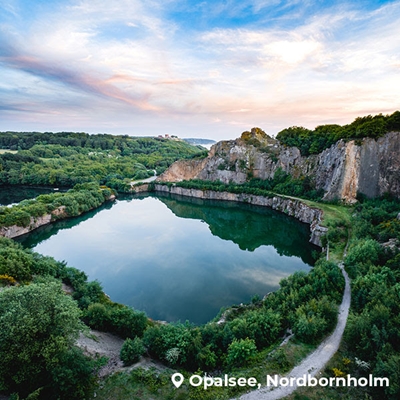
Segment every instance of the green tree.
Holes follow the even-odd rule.
[[[228,365],[232,366],[239,365],[243,364],[247,362],[256,355],[257,349],[254,340],[247,338],[238,340],[234,339],[228,348],[227,361]]]
[[[83,326],[80,320],[80,311],[74,301],[62,292],[61,285],[53,281],[5,289],[0,294],[0,387],[7,390],[17,390],[22,387],[24,392],[29,393],[36,389],[47,385],[49,381],[49,371],[58,364],[60,356],[66,352],[73,344]]]

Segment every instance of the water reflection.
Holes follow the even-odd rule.
[[[24,246],[32,247],[38,252],[52,256],[86,272],[90,278],[99,280],[112,299],[145,311],[152,318],[170,321],[189,320],[195,323],[202,323],[214,317],[221,307],[248,301],[256,293],[261,295],[277,289],[280,280],[297,270],[307,270],[312,262],[308,228],[292,218],[265,208],[168,196],[142,196],[120,199],[113,205],[109,203],[101,209],[70,220],[62,221],[43,228],[21,239]]]
[[[176,216],[183,218],[200,219],[208,224],[212,234],[225,240],[229,240],[237,244],[241,250],[253,251],[263,245],[270,245],[274,246],[279,255],[294,256],[301,257],[306,264],[313,262],[308,246],[304,247],[304,243],[309,240],[309,225],[300,223],[294,219],[269,208],[225,201],[205,200],[180,196],[159,197]]]
[[[15,204],[21,202],[22,200],[34,198],[42,194],[52,193],[55,190],[52,188],[41,187],[19,186],[0,186],[0,206]]]

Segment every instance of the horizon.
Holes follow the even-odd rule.
[[[173,0],[161,1],[124,0],[116,4],[98,0],[60,0],[31,2],[27,0],[4,0],[0,6],[0,119],[0,131],[69,131],[139,136],[175,135],[181,138],[197,138],[219,140],[235,139],[244,131],[257,126],[273,137],[282,129],[295,125],[313,129],[319,125],[334,123],[342,125],[350,123],[359,116],[393,113],[400,108],[400,100],[396,90],[400,85],[400,1],[342,1],[316,2],[247,0],[207,1],[202,2]]]

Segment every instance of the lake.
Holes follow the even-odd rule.
[[[262,296],[279,288],[279,281],[296,271],[308,271],[313,264],[312,250],[317,249],[309,243],[309,227],[290,217],[267,208],[229,202],[211,201],[168,195],[136,195],[119,199],[80,217],[61,221],[44,227],[18,240],[25,246],[43,254],[51,256],[85,272],[91,280],[98,280],[112,300],[145,311],[149,317],[158,320],[204,323],[215,317],[221,307],[248,302],[256,294]]]
[[[0,206],[7,206],[18,203],[25,199],[31,199],[36,197],[42,194],[46,194],[54,192],[54,188],[46,187],[19,186],[0,186]]]

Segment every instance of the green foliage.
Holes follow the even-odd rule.
[[[132,338],[136,336],[143,337],[143,333],[147,326],[147,318],[144,312],[134,310],[130,307],[108,301],[104,304],[98,303],[91,303],[85,311],[84,314],[85,320],[92,328],[100,330],[113,332],[124,338]]]
[[[232,366],[239,365],[243,365],[249,361],[255,356],[257,352],[257,348],[253,340],[248,338],[243,339],[234,339],[228,348],[227,361],[228,365]]]
[[[349,140],[355,139],[359,140],[366,137],[374,138],[376,139],[391,131],[400,131],[400,112],[396,110],[393,114],[385,116],[381,114],[373,116],[369,115],[365,117],[358,117],[350,124],[342,126],[336,125],[325,125],[319,126],[312,130],[301,127],[293,127],[287,128],[279,132],[276,137],[281,143],[287,146],[299,148],[302,155],[306,156],[319,153],[329,147],[340,139]]]
[[[136,311],[129,307],[120,305],[113,303],[113,306],[111,308],[110,319],[111,331],[113,331],[122,337],[129,337],[142,336],[147,326],[147,318],[145,312]]]
[[[85,273],[48,257],[26,250],[12,240],[0,237],[0,253],[1,267],[16,276],[20,281],[34,279],[29,286],[21,286],[1,291],[0,296],[0,373],[5,372],[0,380],[0,387],[4,390],[15,390],[26,397],[29,393],[30,398],[51,399],[82,399],[90,397],[96,382],[94,371],[104,363],[104,359],[91,359],[85,356],[79,348],[71,347],[80,329],[84,327],[79,318],[81,314],[74,299],[62,293],[60,279],[73,288],[73,297],[84,311],[86,319],[90,319],[91,325],[99,329],[110,331],[125,337],[141,336],[147,325],[147,318],[144,313],[135,311],[128,307],[111,302],[104,294],[99,282],[87,282],[87,277]],[[13,276],[0,274],[0,278],[5,276],[10,284]]]
[[[250,177],[249,181],[242,184],[236,184],[232,183],[226,184],[219,181],[211,181],[194,179],[175,183],[176,186],[191,189],[209,190],[242,194],[250,194],[269,197],[273,197],[277,193],[292,196],[301,197],[313,200],[317,200],[321,199],[324,193],[322,189],[317,191],[314,182],[308,177],[294,178],[285,172],[280,168],[278,168],[273,178],[265,180]],[[217,169],[226,169],[226,164],[221,164]]]
[[[395,399],[399,397],[400,389],[398,384],[400,375],[398,355],[400,351],[400,287],[400,254],[398,250],[391,250],[382,246],[379,241],[399,238],[396,221],[396,217],[400,209],[398,200],[388,197],[380,199],[367,199],[360,197],[353,220],[353,230],[354,240],[345,259],[346,267],[353,279],[352,284],[352,306],[345,332],[345,341],[351,355],[360,359],[369,365],[368,372],[375,376],[382,376],[390,378],[390,386],[385,388],[370,388],[371,393],[375,398]],[[356,366],[357,370],[351,373],[365,373],[361,367]]]
[[[82,213],[98,207],[110,197],[111,193],[110,189],[106,188],[101,188],[95,183],[87,183],[85,184],[78,184],[72,189],[65,193],[60,192],[38,196],[36,199],[29,200],[25,200],[12,207],[0,207],[0,227],[5,226],[19,226],[26,227],[37,218],[46,214],[51,214],[52,220],[69,216],[76,216]]]
[[[83,133],[71,133],[67,132],[53,133],[23,132],[0,132],[0,148],[15,149],[21,149],[17,154],[7,153],[0,155],[0,184],[48,185],[52,186],[71,187],[79,183],[92,182],[99,184],[104,184],[121,192],[129,192],[131,180],[143,179],[152,176],[155,169],[159,174],[175,161],[180,158],[191,158],[204,155],[204,150],[181,141],[169,140],[161,140],[153,138],[136,138],[127,136],[101,135],[90,135]]]
[[[73,347],[60,354],[58,363],[51,367],[50,374],[51,380],[48,386],[44,389],[42,398],[57,398],[69,400],[80,400],[88,398],[92,398],[97,384],[97,378],[95,373],[100,367],[106,363],[106,358],[93,359],[84,355],[82,350],[76,347]]]
[[[80,312],[73,300],[62,292],[61,285],[53,282],[8,288],[0,292],[0,386],[9,390],[19,390],[28,393],[48,384],[49,372],[59,364],[61,355],[69,349],[75,341],[82,326],[79,318]]]
[[[148,350],[149,353],[159,359],[170,362],[173,365],[179,365],[194,369],[197,365],[197,357],[202,348],[200,331],[188,325],[178,324],[170,324],[166,325],[158,325],[148,328],[144,334],[143,341]],[[172,354],[168,353],[172,349],[178,349],[173,351],[177,356],[171,357]]]
[[[32,271],[33,261],[29,254],[25,253],[21,248],[16,247],[0,247],[0,274],[3,274],[11,276],[18,281],[23,281],[30,280]]]
[[[330,331],[333,329],[337,321],[337,317],[338,307],[325,296],[318,300],[312,299],[307,303],[302,305],[296,309],[296,322],[294,323],[293,330],[297,338],[307,343],[315,343],[326,335]]]
[[[145,348],[141,339],[136,336],[133,340],[129,338],[126,339],[121,349],[120,353],[120,357],[126,367],[138,361],[145,351]]]

